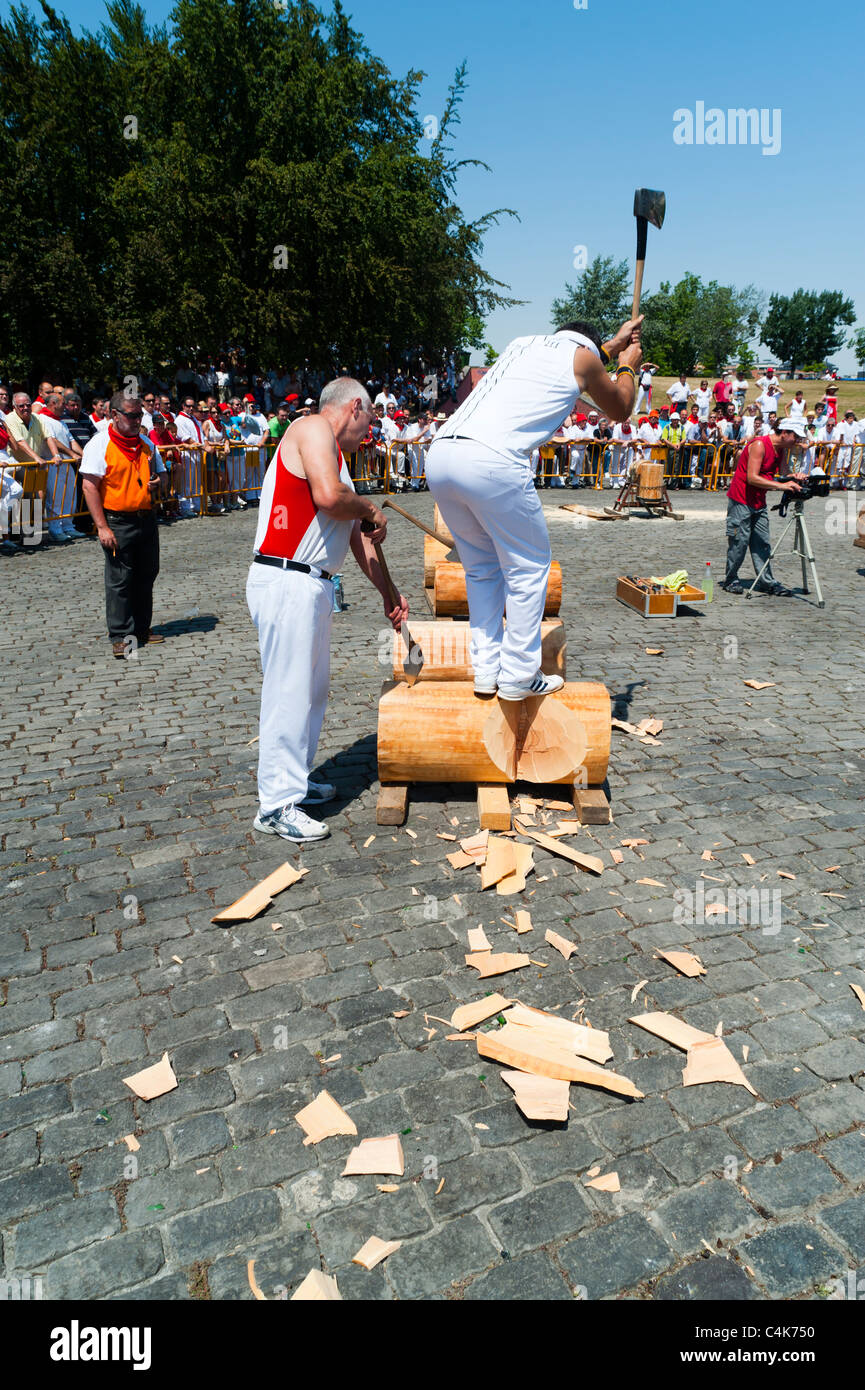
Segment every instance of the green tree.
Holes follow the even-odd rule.
[[[570,321],[583,321],[592,324],[604,340],[609,339],[629,316],[630,269],[627,260],[615,262],[612,257],[597,256],[585,269],[576,285],[566,284],[564,297],[552,301],[552,320],[557,328]]]
[[[712,281],[705,284],[696,274],[688,273],[674,286],[664,281],[655,294],[644,296],[641,308],[645,315],[643,342],[646,359],[656,362],[664,374],[692,373],[698,362],[707,372],[719,372],[732,360],[741,360],[741,353],[758,326],[763,296],[751,285],[741,290]]]
[[[767,314],[761,330],[762,340],[792,372],[804,361],[829,358],[844,342],[843,327],[852,324],[856,318],[853,302],[839,291],[824,290],[820,292],[797,289],[791,296],[771,295]]]
[[[847,344],[854,352],[856,360],[858,366],[865,367],[865,327],[860,327],[851,336]]]

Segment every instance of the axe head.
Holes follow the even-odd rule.
[[[643,219],[658,229],[663,226],[666,208],[665,192],[646,189],[636,189],[634,197],[634,216]]]

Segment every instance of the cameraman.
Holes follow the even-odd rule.
[[[773,426],[770,433],[751,439],[744,447],[739,455],[727,494],[728,498],[726,529],[728,547],[725,579],[721,587],[729,593],[742,594],[745,588],[738,578],[738,570],[749,549],[757,574],[768,560],[771,549],[766,494],[770,490],[799,493],[801,489],[797,481],[779,482],[774,479],[787,451],[796,444],[805,442],[805,428],[801,419],[785,418]],[[792,591],[775,580],[769,564],[758,591],[777,596],[791,596]]]

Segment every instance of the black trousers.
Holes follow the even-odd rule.
[[[106,520],[117,541],[116,555],[105,549],[105,581],[106,615],[109,637],[114,642],[132,634],[143,645],[151,628],[153,587],[159,571],[159,538],[155,510],[124,513],[106,512]]]

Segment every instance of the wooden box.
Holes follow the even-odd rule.
[[[688,583],[677,593],[669,592],[649,594],[623,576],[617,579],[616,596],[619,601],[629,606],[646,618],[676,616],[680,605],[702,604],[706,602],[705,592]]]

